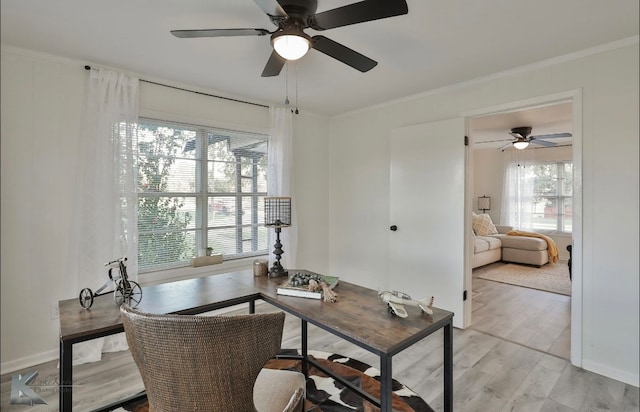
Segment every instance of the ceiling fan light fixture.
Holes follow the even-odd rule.
[[[303,33],[291,33],[284,32],[280,33],[277,33],[272,36],[272,43],[275,50],[281,57],[287,60],[296,60],[304,56],[308,51],[310,47],[310,38]]]
[[[516,149],[521,150],[525,149],[529,146],[529,142],[523,139],[518,139],[517,141],[513,142],[513,145]]]

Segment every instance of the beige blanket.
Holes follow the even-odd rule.
[[[533,237],[540,238],[546,241],[549,260],[552,263],[558,263],[558,250],[554,240],[548,236],[541,234],[533,232],[522,231],[516,230],[512,230],[507,233],[507,235],[516,236]]]

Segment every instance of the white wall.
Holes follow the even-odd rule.
[[[71,245],[69,230],[72,225],[76,155],[87,75],[83,67],[87,63],[69,60],[18,49],[3,47],[1,51],[1,215],[1,367],[3,373],[57,358],[59,321],[50,319],[49,305],[57,306],[58,300],[76,297],[79,291],[64,282],[68,270]],[[295,186],[299,229],[298,266],[325,273],[328,269],[328,181],[326,177],[329,123],[327,118],[302,112],[294,118]],[[146,83],[140,83],[140,115],[157,118],[268,133],[269,128],[269,109],[176,90]],[[244,261],[194,269],[175,270],[141,277],[143,285],[169,279],[206,275],[240,268],[251,268],[252,258]],[[85,285],[94,289],[102,285]]]
[[[329,120],[324,117],[304,114],[302,111],[300,115],[294,115],[294,180],[297,211],[298,236],[297,263],[298,268],[304,268],[329,275],[329,191],[328,166],[329,144]]]
[[[485,213],[490,215],[494,223],[502,223],[500,219],[501,213],[501,201],[503,188],[504,158],[504,154],[497,150],[482,150],[472,150],[473,162],[473,169],[472,173],[473,187],[472,203],[473,209],[476,213],[482,213],[477,208],[477,197],[485,195],[491,197],[491,209]]]
[[[64,282],[66,266],[70,256],[70,231],[73,207],[76,155],[85,79],[82,66],[40,57],[27,57],[2,50],[1,57],[1,204],[1,259],[0,264],[1,300],[1,359],[3,372],[6,366],[24,366],[53,358],[58,344],[58,320],[51,320],[49,305],[57,306],[57,302],[62,296],[75,295]]]
[[[485,195],[491,197],[491,209],[487,211],[495,224],[502,223],[501,218],[503,185],[506,162],[519,160],[524,162],[539,161],[572,161],[572,146],[550,148],[528,149],[521,152],[513,150],[502,151],[495,149],[473,149],[473,186],[472,203],[474,211],[481,213],[477,208],[477,197]],[[569,253],[565,247],[573,242],[570,234],[551,234],[550,237],[554,239],[559,250],[560,261],[565,262],[569,259]]]
[[[639,88],[638,45],[636,41],[631,45],[548,65],[541,64],[529,69],[477,81],[333,118],[331,122],[330,160],[331,164],[330,237],[331,272],[374,288],[393,285],[393,274],[388,266],[389,224],[389,174],[388,142],[391,129],[404,126],[457,117],[470,112],[535,97],[582,89],[583,223],[583,306],[582,365],[587,369],[639,386],[639,339],[638,178],[638,104]]]

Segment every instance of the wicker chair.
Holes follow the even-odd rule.
[[[264,364],[280,350],[285,313],[276,313],[230,316],[157,315],[140,312],[124,304],[120,307],[127,340],[144,382],[151,411],[223,411],[227,412],[268,411],[301,411],[304,403],[305,389],[305,377],[298,372],[263,369]]]

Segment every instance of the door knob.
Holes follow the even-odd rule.
[[[390,225],[390,230],[393,231],[397,231],[397,229],[398,229],[396,225],[392,225],[391,227]]]

